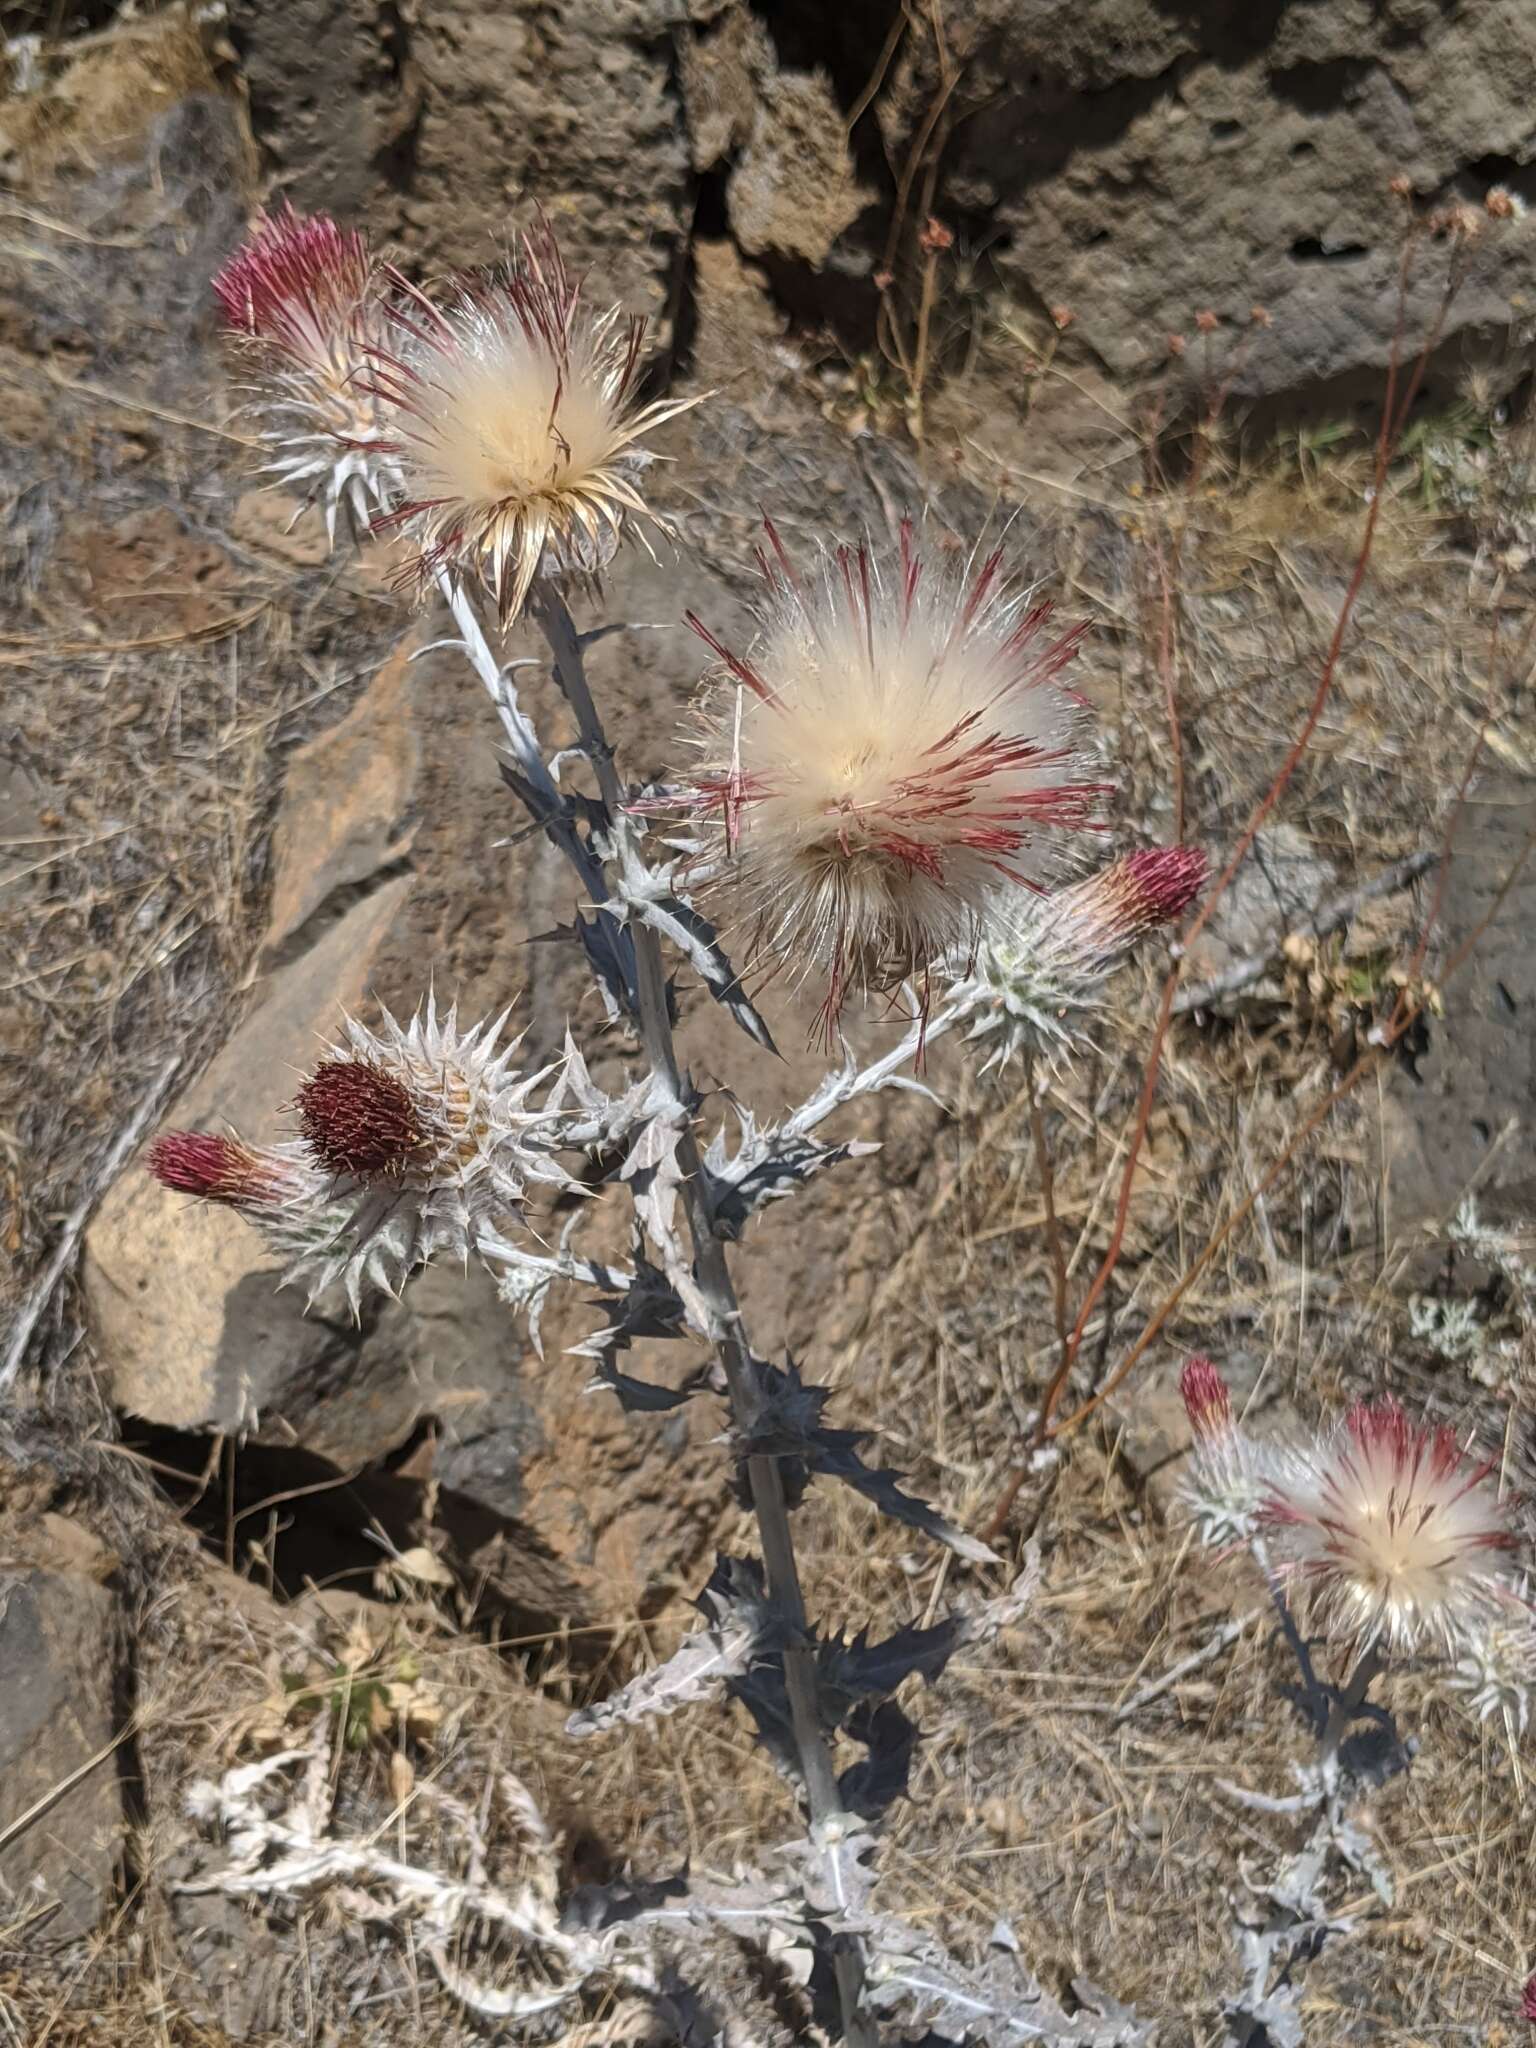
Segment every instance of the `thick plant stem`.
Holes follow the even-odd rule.
[[[693,1250],[696,1284],[713,1326],[712,1334],[738,1428],[751,1429],[756,1405],[750,1354],[725,1250],[710,1212],[700,1153],[673,1038],[664,958],[656,931],[636,920],[631,923],[636,969],[637,1020],[643,1048],[676,1116],[683,1203]],[[813,1651],[806,1640],[807,1619],[780,1468],[774,1458],[758,1456],[746,1459],[749,1488],[758,1525],[769,1593],[789,1624],[792,1640],[783,1655],[786,1689],[813,1835],[823,1840],[843,1819],[832,1755],[821,1726]],[[624,792],[586,677],[580,639],[566,604],[548,589],[533,602],[532,613],[553,654],[558,681],[576,717],[582,748],[592,764],[601,797],[611,817],[622,824]],[[853,2048],[877,2048],[878,2035],[862,2009],[863,1967],[856,1948],[839,1949],[835,1960],[845,2039]]]
[[[1382,1668],[1382,1660],[1378,1645],[1373,1642],[1362,1653],[1351,1675],[1334,1701],[1321,1737],[1321,1766],[1330,1794],[1337,1780],[1339,1754],[1349,1726],[1364,1703],[1371,1684]]]

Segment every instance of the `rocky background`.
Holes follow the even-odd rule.
[[[415,1004],[427,977],[473,1016],[517,1000],[536,1057],[556,1048],[581,984],[549,933],[565,910],[555,854],[517,843],[476,685],[391,595],[388,564],[333,560],[312,520],[251,488],[206,283],[268,195],[367,226],[414,276],[488,259],[537,205],[599,290],[655,316],[659,381],[716,394],[673,431],[664,500],[684,536],[678,563],[625,557],[608,591],[611,615],[658,628],[605,643],[596,667],[637,775],[659,770],[696,663],[682,609],[744,632],[750,528],[765,507],[793,541],[887,523],[913,503],[960,530],[1014,514],[1017,555],[1080,608],[1127,589],[1125,500],[1143,456],[1127,421],[1148,405],[1177,422],[1220,394],[1256,439],[1373,415],[1397,324],[1434,334],[1422,406],[1523,401],[1536,282],[1536,224],[1515,219],[1481,241],[1438,328],[1445,263],[1420,262],[1400,294],[1405,220],[1536,192],[1536,15],[1525,0],[1277,0],[1201,5],[1162,0],[847,0],[233,0],[226,10],[9,7],[0,111],[0,550],[5,566],[0,782],[0,1205],[12,1330],[0,1382],[0,1868],[12,1896],[53,1898],[35,1939],[67,1945],[123,1896],[125,1843],[154,1816],[134,1698],[175,1656],[145,1623],[171,1536],[144,1504],[168,1499],[223,1570],[231,1611],[377,1566],[381,1540],[467,1588],[466,1622],[520,1639],[562,1632],[575,1669],[610,1655],[614,1620],[663,1616],[696,1587],[719,1521],[719,1452],[699,1403],[657,1428],[590,1399],[561,1347],[585,1324],[579,1304],[551,1322],[541,1357],[477,1276],[429,1273],[359,1330],[299,1312],[228,1217],[189,1212],[113,1149],[119,1133],[227,1120],[261,1139],[343,1007]],[[904,1100],[873,1118],[879,1161],[769,1220],[743,1270],[758,1342],[841,1357],[888,1307],[891,1265],[946,1185],[951,1130],[935,1107]],[[1429,1053],[1430,1094],[1389,1112],[1427,1209],[1479,1168],[1497,1131],[1533,1106],[1530,953],[1514,943],[1486,965],[1470,1021]],[[1111,605],[1089,681],[1122,772],[1127,832],[1167,836],[1167,787],[1123,692],[1140,653]],[[1464,931],[1488,908],[1532,812],[1524,762],[1503,761],[1449,902]],[[1277,839],[1228,958],[1348,875],[1345,857]],[[688,1058],[712,1083],[781,1107],[818,1069],[790,1015],[787,1070],[768,1083],[709,1014],[687,1015]],[[1409,817],[1426,778],[1366,749]],[[1150,1182],[1133,1227],[1154,1242],[1171,1196]],[[1394,812],[1374,853],[1390,859],[1414,842]],[[1523,1185],[1517,1148],[1502,1149],[1487,1184]],[[1536,915],[1528,876],[1513,891],[1515,931]]]

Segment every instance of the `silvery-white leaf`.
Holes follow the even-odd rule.
[[[631,1681],[612,1696],[570,1715],[565,1733],[579,1738],[605,1731],[621,1723],[636,1723],[652,1716],[664,1716],[714,1697],[728,1680],[746,1671],[757,1653],[763,1629],[763,1610],[755,1604],[737,1603],[723,1596],[717,1604],[717,1620],[711,1626],[688,1633],[667,1661]]]
[[[560,1925],[564,1931],[598,1933],[652,1914],[665,1905],[688,1897],[690,1883],[685,1873],[674,1877],[648,1881],[622,1877],[606,1884],[586,1883],[573,1888],[560,1914]]]
[[[633,943],[629,934],[609,911],[601,910],[592,918],[574,912],[571,922],[534,936],[530,943],[539,944],[575,941],[581,948],[600,993],[610,1022],[633,1017],[637,1011],[634,977]]]
[[[812,1913],[836,1923],[859,1924],[866,1915],[876,1876],[872,1867],[876,1838],[866,1829],[853,1824],[853,1817],[845,1815],[825,1825],[816,1838],[804,1837],[780,1851],[782,1860],[796,1872],[802,1894]]]
[[[1226,2030],[1222,2048],[1304,2048],[1305,2038],[1298,2006],[1300,1986],[1287,1983],[1266,1997],[1254,2001],[1234,2000],[1223,2006],[1223,2016]]]
[[[696,1333],[712,1343],[716,1335],[712,1313],[693,1276],[691,1256],[678,1227],[677,1207],[685,1176],[677,1156],[686,1111],[678,1103],[654,1111],[634,1136],[619,1177],[630,1185],[636,1215],[660,1259],[668,1281],[676,1292]]]
[[[717,1132],[706,1153],[704,1162],[712,1210],[723,1237],[737,1239],[751,1216],[768,1202],[790,1195],[824,1169],[847,1159],[867,1156],[880,1149],[875,1142],[855,1139],[829,1146],[785,1126],[760,1127],[753,1112],[732,1098],[731,1105],[738,1127],[735,1151],[728,1150],[724,1131]]]
[[[658,1090],[653,1075],[645,1074],[618,1097],[611,1097],[592,1080],[585,1061],[567,1029],[564,1058],[546,1105],[550,1111],[568,1119],[561,1136],[566,1144],[600,1153],[611,1151],[629,1137],[637,1125],[658,1105]]]
[[[874,2010],[899,2012],[907,2023],[935,2025],[987,2048],[1013,2048],[1013,2044],[1045,2044],[1045,2048],[1150,2048],[1155,2023],[1140,2020],[1130,2009],[1110,2002],[1108,2011],[1090,1995],[1079,2012],[1068,2015],[1014,1955],[994,1953],[978,1965],[964,1966],[935,1940],[894,1917],[880,1916],[869,1928],[867,1939],[867,1997]]]
[[[778,1051],[765,1020],[749,998],[711,923],[681,896],[672,894],[630,895],[620,887],[630,913],[661,933],[692,965],[716,1001],[728,1010],[743,1031],[761,1047],[778,1057]]]

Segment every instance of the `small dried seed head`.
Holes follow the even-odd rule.
[[[1497,220],[1504,221],[1522,218],[1526,211],[1525,203],[1519,196],[1503,186],[1496,186],[1489,189],[1485,196],[1484,205],[1489,217]]]
[[[1529,1723],[1532,1694],[1536,1689],[1536,1618],[1524,1582],[1500,1581],[1486,1611],[1475,1614],[1454,1645],[1454,1662],[1448,1685],[1478,1721],[1499,1720],[1511,1741],[1525,1734]]]

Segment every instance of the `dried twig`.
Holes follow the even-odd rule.
[[[1222,999],[1258,982],[1283,951],[1289,937],[1320,939],[1345,926],[1363,904],[1397,893],[1441,861],[1440,849],[1422,849],[1398,861],[1363,884],[1325,900],[1316,910],[1284,933],[1277,933],[1262,950],[1255,952],[1204,983],[1180,990],[1174,1001],[1172,1015],[1179,1016],[1216,1006]]]

